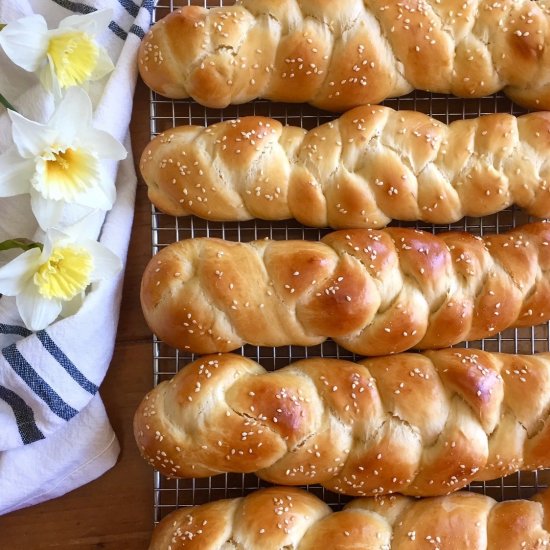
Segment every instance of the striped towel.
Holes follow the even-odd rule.
[[[122,277],[103,282],[90,292],[81,310],[74,316],[58,321],[45,330],[32,334],[23,326],[12,297],[1,297],[0,303],[0,514],[59,496],[100,476],[116,462],[119,447],[97,392],[112,358],[121,297]],[[137,76],[136,55],[139,43],[149,26],[153,0],[91,0],[87,1],[53,0],[1,0],[0,5],[0,22],[7,22],[32,13],[44,15],[51,29],[72,12],[85,13],[108,7],[113,9],[113,21],[99,38],[117,67],[106,80],[91,83],[89,92],[95,107],[95,126],[116,136],[131,151],[128,133],[134,88]],[[125,261],[131,228],[136,180],[130,153],[125,161],[105,166],[117,183],[117,201],[107,216],[99,214],[90,224],[90,232]],[[24,115],[39,121],[47,120],[53,109],[52,99],[45,96],[34,76],[15,66],[0,51],[0,91]],[[28,196],[0,199],[0,240],[16,237],[32,238],[37,228],[29,208]],[[7,148],[10,138],[10,128],[6,111],[0,108],[0,152]],[[2,252],[0,262],[4,263],[12,257]]]

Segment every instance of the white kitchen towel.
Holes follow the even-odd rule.
[[[97,392],[112,358],[119,313],[123,274],[93,286],[79,312],[34,334],[24,327],[17,312],[14,299],[3,296],[0,303],[0,514],[37,503],[65,493],[101,475],[116,463],[119,447]],[[154,0],[91,0],[78,2],[67,0],[0,0],[0,22],[7,22],[32,13],[43,14],[52,29],[60,20],[74,13],[88,13],[97,9],[112,8],[113,14],[111,24],[98,38],[115,64],[115,70],[103,80],[91,84],[89,92],[94,105],[94,124],[123,142],[129,153],[128,158],[122,162],[105,164],[110,176],[116,180],[117,199],[112,210],[105,215],[101,212],[90,220],[90,233],[119,256],[125,262],[132,224],[136,181],[128,132],[137,73],[136,56],[140,40],[149,27]],[[4,55],[0,54],[0,92],[24,115],[39,121],[45,121],[52,113],[53,103],[43,92],[36,78],[11,63]],[[37,228],[29,208],[28,195],[0,200],[0,240],[15,237],[32,237]],[[9,145],[10,135],[9,121],[4,109],[0,110],[0,153]]]

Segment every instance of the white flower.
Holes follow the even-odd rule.
[[[16,296],[16,304],[24,324],[31,330],[35,331],[43,329],[53,322],[60,314],[65,316],[75,313],[81,306],[87,287],[93,282],[114,276],[121,270],[122,266],[120,259],[104,246],[90,239],[80,239],[74,234],[53,229],[47,233],[43,249],[33,248],[23,253],[0,269],[0,293],[9,296]]]
[[[59,96],[62,89],[83,84],[88,81],[100,79],[113,69],[113,64],[104,48],[95,41],[95,35],[105,30],[111,22],[112,9],[96,11],[85,15],[73,15],[61,20],[58,29],[48,30],[47,23],[41,15],[33,15],[19,19],[8,24],[0,33],[0,45],[11,60],[17,65],[30,72],[37,72],[42,84]]]
[[[100,162],[103,158],[120,160],[126,157],[126,149],[109,134],[92,128],[92,105],[86,92],[79,88],[70,88],[47,124],[34,122],[13,111],[8,111],[12,124],[13,146],[0,156],[0,198],[30,193],[32,211],[43,229],[59,224],[66,204],[76,204],[93,209],[108,210],[112,207],[116,194],[114,183],[111,179],[104,176]]]

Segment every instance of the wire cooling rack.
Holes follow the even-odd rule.
[[[151,91],[150,112],[151,137],[176,126],[192,124],[205,125],[252,114],[272,117],[286,124],[301,126],[309,129],[334,119],[338,116],[300,104],[283,104],[260,100],[238,106],[231,106],[223,110],[205,108],[190,100],[171,101]],[[235,241],[246,241],[265,238],[318,240],[330,230],[306,228],[294,220],[278,223],[259,220],[237,223],[210,222],[195,217],[175,218],[164,214],[152,207],[152,254],[156,253],[163,247],[178,240],[196,237],[218,237]],[[210,478],[169,480],[154,472],[154,523],[178,507],[196,505],[218,499],[242,496],[267,484],[251,474],[225,474]],[[470,118],[497,112],[507,112],[517,115],[526,113],[501,94],[485,98],[466,100],[418,91],[405,97],[384,101],[385,105],[400,110],[414,110],[424,112],[445,123],[458,119]],[[292,346],[274,348],[246,346],[236,351],[261,363],[264,368],[271,370],[282,367],[295,360],[320,356],[354,360],[356,356],[330,341],[311,348]],[[490,338],[465,344],[469,347],[493,351],[530,354],[549,350],[549,323],[535,328],[511,329]],[[486,494],[498,500],[528,497],[550,483],[550,470],[536,473],[524,472],[488,482],[471,483],[469,490]],[[453,225],[405,224],[436,232],[453,229],[465,230],[477,235],[502,232],[531,220],[526,215],[513,208],[498,214],[483,218],[467,218]],[[192,354],[177,351],[154,337],[153,350],[154,384],[170,379],[181,368],[197,357]],[[159,0],[154,12],[154,22],[176,8],[189,3],[209,7],[232,4],[233,0],[178,1]],[[335,508],[350,499],[324,489],[318,485],[308,485],[307,489]]]

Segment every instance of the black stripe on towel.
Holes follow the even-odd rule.
[[[19,395],[0,384],[0,398],[10,406],[13,412],[22,441],[26,445],[45,438],[43,434],[36,424],[34,417],[34,413],[32,409]]]
[[[69,0],[52,0],[57,4],[62,7],[66,9],[77,13],[86,14],[91,13],[98,10],[92,7],[82,3]]]
[[[79,412],[66,403],[62,399],[33,368],[20,353],[15,344],[13,344],[2,349],[2,354],[12,368],[39,397],[47,404],[51,411],[59,417],[68,421]]]
[[[111,21],[109,25],[109,29],[117,36],[123,40],[123,41],[127,39],[128,33],[118,25],[115,21]]]
[[[144,0],[142,6],[143,7],[152,15],[154,7],[154,0]]]
[[[140,27],[134,24],[130,27],[129,32],[130,33],[134,34],[137,36],[141,39],[143,39],[145,35],[145,34],[144,30]]]
[[[137,5],[131,0],[118,0],[119,4],[131,15],[135,17],[138,15],[140,7]]]
[[[57,345],[45,330],[41,330],[35,334],[44,347],[52,356],[65,370],[84,390],[93,395],[95,395],[99,389],[97,385],[88,380],[84,375],[66,355]]]
[[[25,327],[17,325],[11,325],[0,323],[0,334],[13,334],[21,336],[26,337],[33,333]]]

